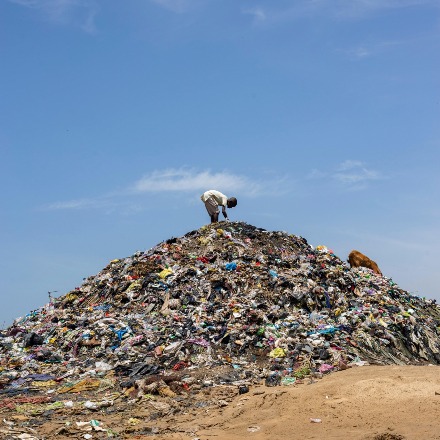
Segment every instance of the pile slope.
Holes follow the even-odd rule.
[[[356,364],[440,364],[440,308],[434,301],[414,296],[399,287],[391,278],[376,275],[369,269],[351,268],[324,246],[311,247],[304,238],[283,232],[272,232],[241,222],[220,222],[163,242],[144,252],[137,252],[130,257],[112,260],[101,272],[85,279],[81,286],[15,321],[13,325],[0,333],[0,392],[9,395],[32,390],[38,380],[49,382],[60,393],[89,388],[101,385],[105,378],[111,378],[113,387],[172,396],[218,383],[234,383],[244,387],[265,377],[267,385],[290,384],[307,376],[315,377]]]

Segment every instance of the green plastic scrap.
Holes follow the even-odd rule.
[[[60,401],[55,402],[51,403],[46,406],[46,410],[52,410],[57,409],[64,408],[64,403]]]
[[[296,370],[293,374],[295,378],[299,379],[303,379],[310,374],[311,371],[309,367],[305,366]]]
[[[287,386],[295,384],[296,380],[296,377],[285,377],[281,380],[281,384],[285,386]]]

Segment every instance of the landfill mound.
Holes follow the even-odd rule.
[[[311,247],[304,238],[283,232],[272,232],[241,222],[220,222],[163,242],[145,252],[137,252],[130,257],[113,260],[97,275],[86,278],[81,286],[15,321],[12,326],[0,333],[0,393],[9,396],[49,387],[58,394],[95,390],[115,389],[171,396],[218,384],[237,384],[242,392],[254,381],[265,379],[266,385],[288,385],[307,377],[318,378],[329,372],[365,364],[440,364],[440,307],[433,301],[414,296],[399,287],[392,279],[374,274],[370,269],[350,267],[324,246]]]

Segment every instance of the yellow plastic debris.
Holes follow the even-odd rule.
[[[141,288],[142,286],[142,281],[144,280],[138,279],[130,284],[130,285],[127,289],[127,291],[137,290]]]
[[[165,279],[165,278],[173,273],[174,272],[170,269],[165,269],[163,270],[158,274],[161,279]]]
[[[269,353],[269,356],[273,358],[279,358],[287,356],[283,348],[277,347],[279,348],[276,348]]]
[[[89,379],[85,379],[73,385],[67,385],[59,389],[58,388],[58,393],[64,393],[68,392],[72,393],[76,393],[84,391],[91,390],[98,388],[100,385],[100,380]]]
[[[57,385],[57,382],[52,380],[48,380],[50,381],[35,381],[31,382],[31,386],[36,387],[44,388],[45,387],[53,387]]]

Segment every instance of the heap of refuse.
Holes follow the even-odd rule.
[[[48,383],[59,393],[85,389],[97,379],[113,378],[112,386],[122,389],[137,386],[149,387],[149,393],[160,382],[163,394],[172,396],[179,392],[222,383],[247,384],[264,379],[267,385],[289,384],[306,377],[320,377],[325,373],[367,363],[396,364],[440,363],[440,308],[434,301],[417,297],[401,289],[392,279],[374,274],[370,269],[350,267],[324,246],[311,247],[304,238],[283,232],[271,232],[240,222],[222,222],[190,232],[181,238],[172,238],[144,252],[137,252],[130,257],[112,260],[99,274],[86,278],[80,287],[58,298],[54,298],[43,307],[15,320],[12,326],[0,332],[0,394],[15,394],[41,381]],[[168,385],[174,381],[178,384],[170,389]]]

